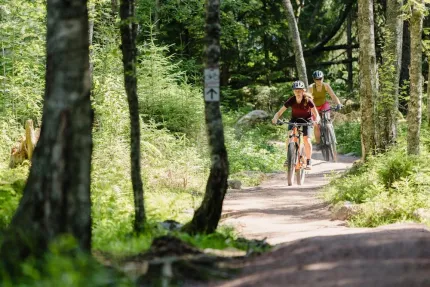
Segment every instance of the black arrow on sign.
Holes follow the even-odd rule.
[[[206,93],[209,94],[210,94],[211,98],[212,99],[213,99],[213,95],[218,93],[212,88]]]

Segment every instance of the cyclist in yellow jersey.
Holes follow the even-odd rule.
[[[333,101],[337,104],[337,109],[341,109],[342,106],[338,98],[335,94],[331,87],[328,83],[323,82],[324,73],[318,70],[313,72],[312,76],[313,76],[314,83],[309,86],[309,93],[311,93],[314,99],[314,102],[318,111],[330,109],[330,104],[326,98],[326,94],[328,93]],[[316,149],[319,149],[320,137],[320,130],[318,124],[314,124],[314,130],[316,145]],[[327,115],[329,118],[329,113]]]

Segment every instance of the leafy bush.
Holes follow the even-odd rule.
[[[418,220],[413,213],[419,208],[430,209],[430,199],[429,195],[430,181],[430,169],[427,164],[430,159],[430,154],[424,151],[419,157],[406,155],[405,141],[401,138],[398,145],[387,152],[371,158],[363,165],[351,172],[339,178],[333,180],[330,185],[326,187],[324,194],[325,198],[333,203],[348,201],[362,205],[361,211],[349,221],[352,226],[367,226],[372,227],[380,225],[402,221],[414,221]],[[424,134],[428,133],[424,130]]]
[[[345,122],[340,124],[334,125],[337,143],[338,152],[346,154],[352,152],[358,156],[361,156],[361,143],[360,122]]]

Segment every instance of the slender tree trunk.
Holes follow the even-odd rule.
[[[303,53],[300,36],[298,28],[295,17],[293,8],[290,0],[283,0],[284,10],[285,8],[289,29],[294,46],[294,50],[296,66],[300,80],[304,82],[307,88],[308,84],[306,69],[306,66],[304,58]]]
[[[91,245],[91,212],[90,189],[90,172],[92,148],[92,123],[93,117],[90,100],[89,53],[88,20],[87,1],[75,0],[69,2],[52,0],[47,0],[47,51],[46,82],[41,133],[39,141],[34,153],[31,169],[20,204],[4,237],[1,248],[1,258],[11,273],[20,269],[16,265],[30,255],[41,256],[50,242],[60,235],[68,233],[75,237],[81,249],[89,252]]]
[[[370,155],[374,154],[375,150],[375,128],[374,117],[375,111],[374,101],[377,91],[375,41],[374,37],[373,0],[358,0],[358,32],[360,47],[359,59],[360,75],[360,94],[361,116],[361,130],[362,152],[363,158],[365,159]]]
[[[385,78],[381,83],[381,102],[378,104],[381,106],[380,129],[380,139],[378,146],[380,150],[385,151],[388,147],[396,142],[397,134],[397,119],[398,107],[399,85],[402,50],[403,28],[403,20],[401,17],[401,8],[403,5],[403,0],[391,0],[387,2],[386,17],[386,23],[385,48],[383,61],[390,61],[387,66],[391,67],[381,77]]]
[[[429,127],[430,127],[430,62],[429,55],[428,60],[428,65],[429,63],[428,70],[428,74],[427,91],[427,119]]]
[[[406,95],[409,94],[410,89],[409,84],[410,74],[409,74],[411,58],[410,60],[411,53],[410,32],[410,26],[409,21],[403,21],[403,32],[402,51],[401,66],[400,75],[399,86]],[[406,114],[407,110],[407,101],[403,98],[399,98],[399,109],[402,113]]]
[[[121,0],[120,7],[121,26],[120,24],[123,59],[125,88],[127,96],[130,116],[131,136],[131,175],[133,190],[135,211],[134,226],[134,230],[138,232],[142,231],[146,220],[145,216],[143,192],[143,185],[141,177],[140,148],[140,122],[137,91],[136,64],[136,58],[137,50],[136,45],[137,25],[134,18],[135,3],[134,0]]]
[[[269,28],[269,24],[267,6],[267,2],[263,0],[263,7],[264,11],[263,18],[263,31],[264,29],[263,43],[265,59],[265,71],[264,71],[266,78],[266,83],[269,87],[271,85],[270,72],[270,67],[269,46],[269,38],[268,34]]]
[[[155,31],[158,32],[159,32],[160,24],[159,14],[161,6],[160,4],[160,0],[155,0],[155,6],[154,17]]]
[[[347,65],[348,75],[348,91],[351,92],[353,91],[353,75],[352,50],[353,50],[352,45],[352,12],[350,12],[347,19],[347,46],[348,44],[347,53],[347,57],[349,61]]]
[[[206,29],[206,39],[207,45],[205,55],[206,60],[205,67],[205,115],[211,158],[211,163],[210,174],[207,182],[205,194],[202,204],[195,213],[192,221],[187,224],[183,227],[184,231],[192,234],[199,233],[212,233],[216,230],[222,211],[222,205],[227,188],[228,168],[228,159],[224,141],[224,136],[222,120],[219,103],[219,99],[212,99],[213,91],[219,90],[219,69],[220,47],[220,34],[221,30],[220,21],[220,0],[207,0]]]
[[[420,135],[422,95],[422,44],[423,20],[423,16],[424,4],[423,0],[417,0],[412,6],[412,15],[410,21],[411,47],[410,83],[410,97],[408,107],[408,112],[407,117],[408,127],[407,148],[408,154],[413,154],[418,155],[420,152]]]

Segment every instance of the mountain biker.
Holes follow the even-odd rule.
[[[339,99],[335,94],[331,87],[328,83],[323,82],[324,75],[322,71],[317,70],[312,73],[314,83],[309,86],[309,93],[311,93],[313,97],[316,107],[319,112],[322,110],[326,110],[330,108],[330,104],[326,99],[326,94],[328,93],[333,101],[336,103],[336,110],[341,109],[342,105]],[[314,130],[316,145],[316,149],[320,148],[319,144],[320,142],[320,129],[318,124],[314,124]],[[327,112],[327,117],[330,118],[329,112]]]
[[[292,86],[294,94],[294,96],[289,98],[284,104],[284,105],[274,116],[272,120],[272,124],[276,124],[279,118],[290,106],[292,109],[292,117],[290,122],[312,122],[312,114],[318,123],[320,121],[320,117],[312,98],[312,94],[306,93],[305,84],[301,81],[295,81]],[[306,169],[310,170],[311,166],[312,146],[310,138],[312,134],[312,126],[303,126],[303,136],[306,156],[307,158]],[[293,126],[289,125],[289,130],[291,130]],[[288,148],[288,141],[287,143],[287,150]]]

